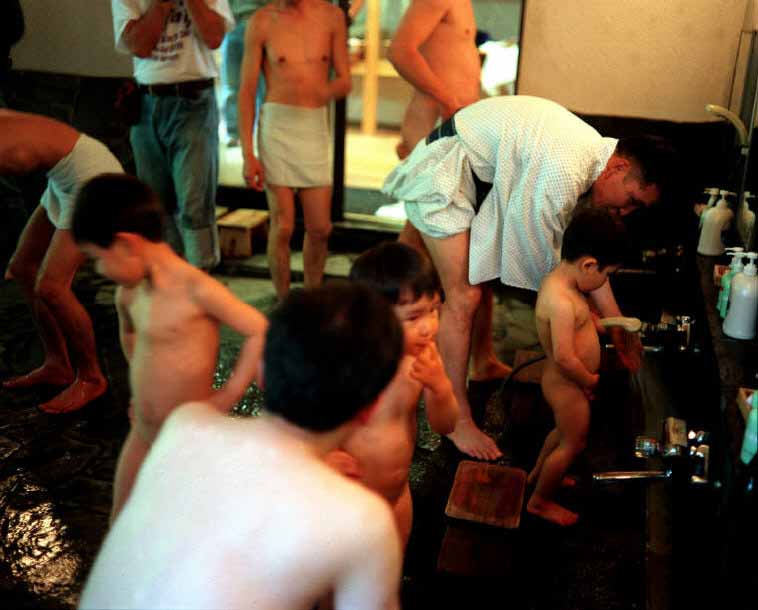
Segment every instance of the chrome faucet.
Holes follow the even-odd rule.
[[[634,456],[643,459],[657,457],[671,463],[664,468],[633,471],[612,471],[593,474],[593,480],[599,483],[604,483],[635,480],[644,481],[666,480],[672,478],[676,464],[683,463],[687,464],[690,483],[697,485],[707,484],[709,480],[709,456],[708,433],[704,431],[688,431],[685,420],[668,416],[663,422],[661,442],[650,436],[637,436],[635,440]]]

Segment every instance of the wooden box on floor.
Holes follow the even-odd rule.
[[[223,216],[217,220],[220,242],[221,253],[223,258],[243,258],[253,256],[253,240],[264,242],[267,236],[268,220],[269,215],[268,211],[249,209],[237,209]]]

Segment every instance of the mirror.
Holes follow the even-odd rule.
[[[747,11],[742,34],[742,38],[747,40],[745,79],[742,91],[742,99],[740,111],[740,117],[747,129],[747,144],[746,155],[743,161],[736,214],[736,224],[739,235],[746,248],[751,251],[755,251],[758,246],[757,232],[755,228],[755,222],[757,206],[755,196],[758,189],[758,145],[756,141],[755,129],[758,118],[758,36],[756,30],[756,16]]]
[[[352,90],[346,101],[345,168],[343,213],[346,219],[375,221],[398,231],[405,220],[402,205],[388,200],[380,191],[385,178],[398,162],[396,147],[400,141],[400,128],[406,107],[412,96],[413,88],[396,71],[386,56],[389,44],[411,0],[354,0],[350,13],[354,15],[348,31],[349,54],[352,78]],[[477,42],[482,62],[481,84],[482,96],[513,94],[515,89],[523,0],[471,0],[477,27]],[[226,130],[226,120],[234,120],[235,113],[222,111],[228,96],[228,77],[240,51],[230,37],[217,54],[223,81],[218,89],[221,123],[219,183],[228,187],[243,187],[241,149]]]

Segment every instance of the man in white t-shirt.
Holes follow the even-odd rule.
[[[460,450],[477,458],[496,459],[501,451],[473,422],[466,394],[466,379],[472,320],[482,298],[480,284],[499,277],[504,284],[536,291],[543,277],[558,263],[563,230],[580,198],[592,206],[608,208],[622,216],[640,207],[647,207],[658,201],[675,163],[672,149],[660,139],[640,137],[619,140],[602,137],[596,130],[555,102],[530,96],[507,96],[484,99],[462,109],[416,146],[411,155],[388,176],[382,191],[403,202],[410,222],[419,230],[439,272],[446,297],[437,341],[462,411],[455,431],[449,436]],[[621,315],[608,282],[591,296],[603,316]],[[639,366],[638,355],[629,359],[629,366]]]
[[[111,0],[117,50],[134,55],[134,75],[142,94],[140,120],[132,127],[131,136],[138,176],[157,192],[168,212],[167,241],[191,263],[207,271],[220,261],[218,236],[215,220],[215,200],[218,172],[218,133],[219,115],[213,87],[218,71],[212,53],[221,43],[226,32],[233,27],[234,22],[227,0]]]
[[[71,223],[75,198],[82,184],[100,173],[123,173],[122,166],[105,145],[68,125],[44,116],[0,109],[0,175],[19,175],[42,170],[47,172],[47,187],[25,227],[5,273],[5,279],[18,282],[29,304],[43,343],[44,360],[41,366],[28,373],[5,380],[2,385],[6,390],[41,385],[65,387],[57,396],[39,406],[43,411],[53,414],[70,412],[79,409],[102,395],[107,390],[107,381],[99,366],[92,323],[86,311],[70,288],[76,272],[86,258],[72,238]]]

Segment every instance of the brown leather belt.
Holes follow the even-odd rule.
[[[141,92],[156,96],[175,96],[189,98],[195,98],[203,90],[213,87],[214,83],[213,79],[205,79],[201,80],[185,81],[176,83],[166,84],[138,85]]]

